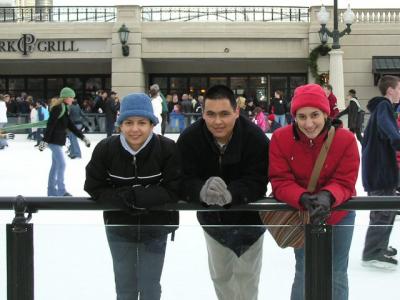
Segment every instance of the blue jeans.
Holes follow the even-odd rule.
[[[276,115],[276,122],[280,124],[282,127],[286,125],[286,115],[284,114],[280,115]]]
[[[52,151],[52,163],[49,174],[48,181],[48,196],[63,196],[66,192],[64,181],[65,163],[64,154],[63,156],[62,146],[54,144],[48,144],[48,148]]]
[[[333,271],[332,277],[333,283],[333,300],[348,300],[348,277],[347,273],[349,254],[354,228],[355,213],[354,211],[350,211],[347,216],[343,218],[340,222],[333,227],[332,247]],[[296,267],[294,282],[293,281],[291,296],[291,300],[304,300],[304,248],[299,249],[295,249]],[[350,225],[348,226],[342,226],[344,225]]]
[[[0,147],[3,147],[8,146],[7,139],[0,139]],[[0,128],[6,127],[4,126],[8,123],[0,123]]]
[[[117,296],[117,300],[137,300],[140,294],[139,300],[159,300],[161,297],[161,287],[160,280],[163,267],[168,234],[166,234],[140,242],[137,241],[137,232],[139,228],[135,225],[129,226],[110,225],[112,226],[106,226],[106,233],[113,261],[113,265]]]
[[[69,155],[72,157],[77,157],[81,158],[81,150],[76,135],[70,131],[67,135],[70,141]],[[76,124],[78,125],[74,125],[80,130],[82,127],[82,125],[81,124]]]

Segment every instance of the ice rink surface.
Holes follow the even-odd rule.
[[[113,274],[111,258],[105,236],[101,212],[75,211],[40,211],[33,216],[35,239],[35,300],[86,300],[90,299],[103,300],[115,299]],[[168,244],[162,279],[163,300],[211,300],[216,298],[209,275],[206,249],[202,230],[198,225],[194,212],[180,213],[181,225],[176,233],[175,241]],[[47,148],[43,153],[34,147],[34,142],[27,140],[25,134],[16,136],[15,140],[9,141],[9,147],[0,151],[0,196],[45,196],[47,192],[47,182],[51,161],[51,152]],[[399,299],[400,270],[392,271],[371,270],[361,266],[361,253],[369,218],[369,211],[358,211],[356,220],[349,264],[350,299],[374,300],[384,298]],[[261,279],[259,287],[259,299],[284,300],[289,299],[294,270],[294,255],[292,250],[278,248],[267,232],[264,238],[263,261]],[[106,135],[87,135],[92,142],[92,148],[87,148],[80,142],[83,158],[72,160],[66,157],[66,168],[65,181],[67,189],[73,196],[88,196],[83,190],[85,175],[85,168],[95,144]],[[13,213],[9,211],[0,211],[0,299],[6,299],[6,267],[5,224],[12,221]],[[398,218],[392,232],[390,245],[400,249],[400,238]],[[357,184],[358,195],[365,195],[359,178]],[[170,135],[171,139],[176,139],[178,135]]]

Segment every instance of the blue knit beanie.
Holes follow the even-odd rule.
[[[152,105],[151,100],[149,96],[143,93],[133,93],[123,97],[120,108],[120,114],[117,120],[117,124],[120,125],[126,118],[134,116],[139,116],[147,118],[155,125],[159,123],[158,119],[154,114]]]

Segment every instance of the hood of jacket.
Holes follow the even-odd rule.
[[[384,101],[386,101],[391,104],[390,100],[388,98],[381,96],[377,96],[379,97],[375,97],[370,100],[369,101],[367,105],[367,109],[372,113],[376,108],[378,104]]]

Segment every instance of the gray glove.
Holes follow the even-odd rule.
[[[82,138],[84,139],[82,139],[85,144],[86,147],[90,147],[91,143],[90,144],[90,140],[85,137]]]
[[[225,190],[218,198],[217,202],[215,204],[222,207],[231,203],[232,201],[232,196],[229,190],[225,189]]]
[[[39,144],[38,148],[41,152],[42,151],[48,147],[48,143],[47,143],[43,141],[42,140]]]
[[[226,204],[231,202],[232,198],[223,179],[219,177],[210,177],[205,183],[202,188],[200,192],[200,197],[201,201],[208,205],[217,205],[222,206]]]

